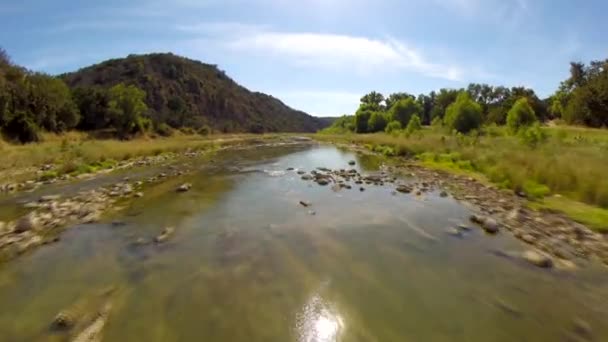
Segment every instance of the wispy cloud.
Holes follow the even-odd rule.
[[[400,41],[391,38],[379,39],[350,35],[304,32],[283,32],[271,30],[267,27],[233,23],[206,23],[195,25],[180,25],[175,28],[179,30],[199,34],[206,37],[213,36],[216,40],[220,41],[222,46],[232,51],[280,59],[295,66],[336,70],[346,70],[366,74],[392,70],[400,70],[417,73],[427,76],[455,81],[461,80],[465,70],[456,65],[433,62],[416,49]],[[208,39],[203,42],[208,43]]]

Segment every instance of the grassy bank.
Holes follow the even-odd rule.
[[[465,136],[449,135],[437,129],[426,129],[409,137],[401,135],[375,134],[361,135],[353,134],[335,135],[317,134],[316,139],[361,144],[373,150],[391,156],[405,156],[414,158],[420,163],[428,167],[481,176],[503,188],[521,191],[536,202],[537,207],[559,210],[599,230],[608,231],[608,177],[604,177],[608,159],[608,131],[604,130],[569,127],[554,127],[546,129],[547,139],[532,148],[517,137],[508,135],[504,129],[495,127],[485,131],[483,135]]]
[[[0,184],[6,182],[14,182],[26,179],[39,178],[52,178],[62,174],[73,174],[91,172],[110,167],[121,161],[143,156],[149,156],[188,150],[205,150],[248,141],[276,137],[276,135],[255,135],[251,134],[202,136],[198,135],[177,135],[167,138],[142,138],[124,141],[111,139],[94,139],[83,133],[69,133],[59,136],[47,135],[43,142],[21,145],[13,145],[0,141]],[[57,165],[54,169],[42,174],[37,171],[39,167],[46,164],[52,164]]]

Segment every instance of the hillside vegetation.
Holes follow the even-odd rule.
[[[169,54],[130,55],[126,58],[114,59],[57,77],[30,71],[12,63],[7,54],[0,48],[0,126],[3,136],[8,140],[22,142],[39,141],[42,132],[59,133],[74,129],[86,131],[107,129],[114,132],[121,138],[129,138],[136,135],[152,132],[161,135],[170,135],[174,129],[207,134],[214,132],[220,133],[247,132],[253,133],[274,132],[313,132],[331,123],[326,119],[317,118],[291,108],[272,96],[250,91],[239,85],[216,66]]]

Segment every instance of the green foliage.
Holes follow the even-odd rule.
[[[371,132],[379,132],[384,131],[387,125],[387,122],[385,114],[381,112],[373,112],[370,117],[369,121],[368,122],[368,131]]]
[[[399,132],[402,128],[402,126],[400,122],[396,121],[392,121],[388,123],[385,129],[385,132],[388,133],[392,133]]]
[[[173,128],[172,128],[168,125],[165,123],[161,123],[157,124],[154,130],[155,132],[161,136],[168,137],[172,135],[173,135]]]
[[[128,86],[121,83],[113,87],[109,91],[109,110],[113,125],[116,129],[119,136],[125,138],[137,133],[142,133],[146,131],[150,124],[149,120],[144,119],[142,115],[147,111],[147,107],[144,101],[146,95],[145,92],[132,85]]]
[[[109,109],[109,92],[105,89],[97,86],[95,87],[79,87],[73,90],[73,94],[74,100],[80,112],[82,117],[80,122],[78,128],[86,131],[103,129],[109,127],[111,123],[111,115]]]
[[[406,97],[408,98],[397,101],[389,110],[389,121],[399,121],[404,128],[408,124],[412,116],[416,115],[420,116],[422,111],[422,107],[411,97]]]
[[[203,125],[203,126],[199,128],[197,133],[203,136],[207,136],[207,135],[211,134],[212,130],[211,129],[208,125]]]
[[[523,128],[528,127],[537,121],[537,119],[534,111],[528,102],[527,98],[521,98],[516,102],[508,113],[507,118],[507,126],[512,134],[516,133]]]
[[[538,122],[535,122],[532,126],[528,127],[524,127],[520,129],[518,135],[522,143],[532,148],[535,148],[547,140],[548,136],[545,132],[540,126]]]
[[[42,74],[33,74],[27,78],[29,87],[28,106],[34,115],[32,117],[37,125],[48,131],[57,132],[65,131],[74,128],[78,123],[80,117],[78,109],[73,100],[70,90],[62,80],[57,78]]]
[[[528,198],[533,199],[541,199],[546,196],[550,194],[551,192],[550,188],[546,185],[540,184],[532,180],[525,180],[521,187],[521,191],[525,193]]]
[[[406,128],[406,134],[410,135],[414,133],[415,132],[420,131],[422,127],[420,117],[416,114],[414,114],[411,118]]]
[[[333,123],[328,127],[319,132],[321,133],[328,134],[336,134],[354,132],[355,130],[355,115],[345,115],[340,117],[333,121]]]
[[[385,100],[385,104],[387,109],[389,109],[393,107],[393,105],[397,103],[398,101],[407,99],[409,98],[414,99],[416,98],[412,95],[404,92],[400,92],[398,93],[394,93],[389,95]]]
[[[367,107],[367,106],[362,105],[359,109],[355,115],[355,131],[358,133],[367,133],[368,131],[368,123],[371,117],[374,112],[368,108]]]
[[[432,119],[431,126],[435,127],[439,127],[443,126],[443,120],[439,117],[438,116]]]
[[[364,95],[360,100],[361,104],[363,105],[367,105],[369,109],[374,110],[381,110],[381,105],[384,100],[384,96],[377,92],[373,91],[368,94]]]
[[[466,92],[461,92],[454,103],[448,106],[444,121],[447,127],[455,131],[462,133],[467,133],[472,130],[477,129],[481,126],[481,109],[480,105],[473,101]]]

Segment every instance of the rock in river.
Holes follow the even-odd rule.
[[[329,181],[325,178],[320,178],[316,180],[317,183],[322,186],[325,186],[329,184]]]
[[[38,220],[33,213],[30,213],[20,218],[16,223],[15,230],[13,230],[17,233],[20,233],[32,230],[36,230],[37,229],[39,224]]]
[[[348,164],[352,166],[355,165],[356,165],[356,161],[354,160],[350,160]]]
[[[522,257],[523,259],[533,265],[543,268],[550,268],[553,266],[553,262],[551,258],[547,255],[546,254],[531,250],[530,250],[523,252]]]
[[[487,232],[491,234],[494,234],[498,233],[499,229],[499,225],[496,220],[495,220],[492,218],[486,218],[483,223],[482,226],[483,229]]]
[[[164,228],[160,235],[159,235],[155,238],[155,242],[158,243],[163,243],[167,241],[173,234],[175,230],[175,228],[173,227],[167,227],[165,228]]]
[[[186,192],[190,190],[192,186],[190,183],[185,183],[181,185],[177,188],[178,193],[179,192]]]
[[[403,185],[398,185],[396,189],[398,192],[405,193],[411,193],[413,189],[412,188],[412,187],[408,185],[402,184]]]
[[[299,202],[302,206],[307,207],[311,206],[313,204],[310,202],[301,200],[300,202]]]
[[[305,174],[301,176],[301,179],[307,181],[312,180],[313,178],[312,176],[308,174]]]

